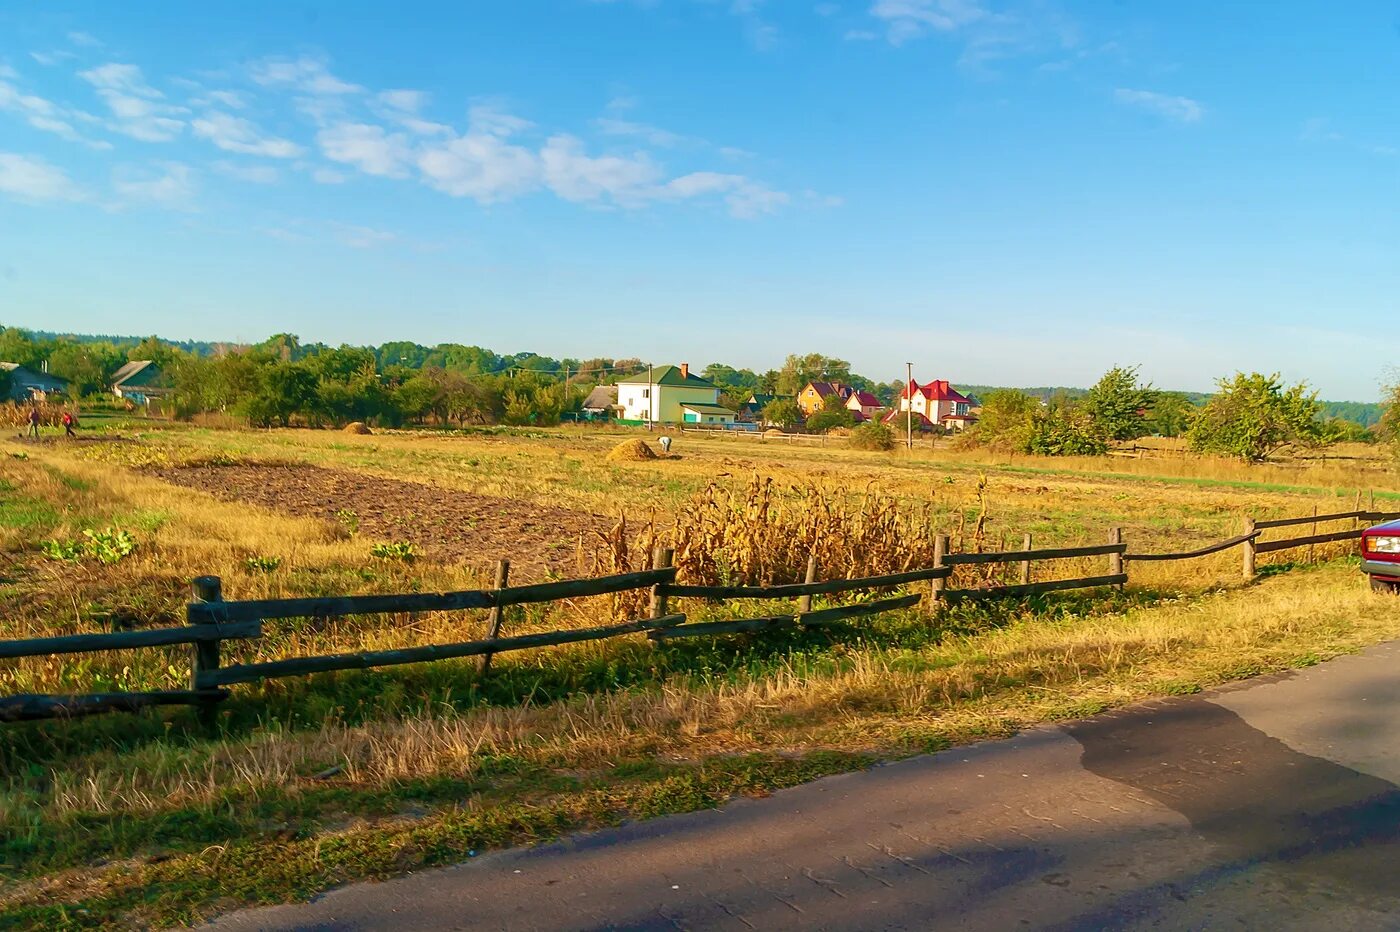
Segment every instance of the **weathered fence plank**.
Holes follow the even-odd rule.
[[[499,595],[489,590],[470,590],[440,593],[417,593],[240,601],[207,604],[193,603],[187,607],[187,616],[191,622],[313,617],[326,618],[360,614],[406,613],[488,608],[503,605],[551,601],[569,598],[608,594],[662,583],[674,578],[674,570],[649,570],[610,576],[538,584],[508,588]]]
[[[803,626],[819,626],[852,618],[881,613],[916,606],[922,599],[916,594],[909,595],[806,612],[798,615],[797,619]]]
[[[1189,559],[1205,556],[1231,548],[1257,538],[1259,531],[1253,531],[1190,551],[1170,553],[1158,553],[1154,554],[1126,552],[1123,556],[1125,561],[1132,562],[1165,561]]]
[[[258,638],[261,634],[261,623],[255,620],[223,624],[73,635],[20,640],[0,641],[0,659],[4,659],[154,647],[233,639]]]
[[[723,634],[769,630],[795,626],[798,616],[789,614],[748,619],[687,624],[648,632],[647,637],[656,641]]]
[[[961,553],[947,554],[944,558],[944,562],[951,565],[967,565],[1005,563],[1022,563],[1028,561],[1121,554],[1127,546],[1118,542],[1100,545],[1040,550],[985,552],[981,553]]]
[[[1083,577],[1034,583],[1027,585],[1017,585],[1001,586],[985,589],[955,590],[945,590],[943,594],[946,599],[1012,597],[1055,591],[1126,584],[1128,578],[1126,574],[1117,574],[1093,577]]]
[[[636,632],[682,624],[686,618],[682,613],[655,618],[642,619],[621,624],[594,628],[547,632],[442,645],[433,645],[359,653],[288,659],[225,667],[203,678],[200,687],[210,687],[349,669],[366,669],[462,657],[609,638]]]
[[[1340,541],[1359,538],[1362,533],[1362,529],[1353,528],[1341,531],[1276,541],[1265,541],[1257,543],[1255,547],[1256,552],[1261,554],[1303,546]]]
[[[1265,529],[1285,527],[1337,520],[1364,518],[1368,517],[1368,512],[1359,510],[1350,512],[1320,515],[1312,515],[1284,518],[1259,520],[1255,522],[1256,529]]]
[[[810,595],[829,594],[860,589],[896,586],[912,582],[947,578],[951,572],[951,567],[935,567],[873,577],[831,580],[811,583],[785,584],[770,586],[708,586],[669,584],[659,587],[666,595],[678,597],[695,597],[713,599],[768,599],[775,600]]]
[[[0,722],[11,722],[76,717],[112,711],[136,711],[154,706],[177,705],[196,705],[229,696],[227,690],[180,691],[170,691],[77,695],[47,695],[23,694],[0,699]]]

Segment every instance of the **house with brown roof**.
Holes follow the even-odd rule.
[[[822,410],[828,397],[834,395],[838,397],[843,403],[850,397],[854,390],[850,387],[838,382],[818,381],[811,381],[800,391],[797,397],[797,403],[804,417],[809,417]]]
[[[38,372],[13,362],[0,362],[0,370],[6,377],[0,379],[0,383],[7,383],[8,400],[16,402],[47,401],[50,395],[65,393],[68,388],[67,380],[50,374],[46,371]]]

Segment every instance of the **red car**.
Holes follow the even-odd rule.
[[[1400,519],[1375,526],[1364,531],[1362,535],[1362,571],[1370,576],[1372,589],[1400,594]]]

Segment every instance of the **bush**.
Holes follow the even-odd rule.
[[[413,562],[417,558],[418,553],[415,547],[411,542],[401,541],[386,543],[379,543],[372,545],[370,552],[371,556],[385,560],[395,560],[407,563]]]
[[[875,421],[869,421],[858,426],[853,430],[849,441],[852,448],[861,450],[884,451],[892,450],[897,444],[892,430],[887,426]]]
[[[135,537],[128,531],[108,527],[100,531],[84,530],[82,540],[46,540],[40,544],[40,551],[50,559],[65,562],[77,562],[85,558],[93,558],[105,564],[115,564],[136,551],[137,545]]]

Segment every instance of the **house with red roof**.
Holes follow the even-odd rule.
[[[978,420],[971,410],[973,401],[952,388],[947,380],[935,380],[923,385],[912,379],[901,392],[896,406],[887,421],[902,423],[900,416],[909,411],[922,418],[928,427],[937,426],[950,431],[963,429]]]
[[[847,409],[851,411],[857,423],[878,418],[884,407],[876,396],[871,392],[860,390],[853,390],[846,402]]]

